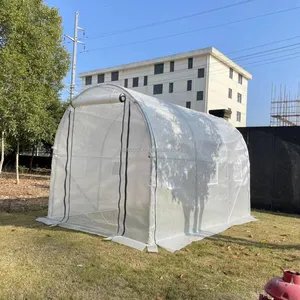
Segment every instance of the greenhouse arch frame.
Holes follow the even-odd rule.
[[[77,96],[63,116],[56,135],[53,154],[48,218],[38,218],[41,222],[104,236],[111,240],[142,250],[146,248],[151,252],[156,252],[159,246],[173,252],[182,248],[192,242],[218,233],[232,226],[254,221],[250,214],[250,167],[247,147],[241,134],[225,120],[203,113],[190,110],[113,84],[101,84],[87,89]]]

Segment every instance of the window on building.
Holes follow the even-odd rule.
[[[160,64],[155,64],[154,67],[154,74],[160,74],[164,73],[164,63],[158,63]]]
[[[242,94],[238,93],[237,96],[237,101],[238,103],[242,103]]]
[[[187,83],[187,91],[191,91],[192,89],[192,80],[188,80]]]
[[[154,95],[158,94],[162,94],[163,92],[163,84],[155,84],[157,85],[153,85],[153,93]]]
[[[237,121],[240,122],[241,122],[241,112],[238,112],[237,110]]]
[[[238,83],[242,84],[243,82],[243,77],[240,73],[238,76]]]
[[[147,86],[148,84],[148,76],[144,76],[144,86]]]
[[[106,82],[105,81],[105,74],[98,74],[98,84]]]
[[[233,69],[231,68],[229,68],[229,78],[233,79]]]
[[[139,77],[135,77],[134,79],[133,77],[132,86],[133,87],[138,87],[139,85]]]
[[[186,108],[190,108],[189,109],[191,108],[191,103],[192,102],[188,101],[186,103]]]
[[[188,59],[188,69],[192,69],[193,67],[193,57],[189,58]]]
[[[172,61],[170,63],[170,72],[174,72],[175,67],[175,63],[176,62]]]
[[[197,101],[204,100],[204,95],[203,91],[198,91],[197,94]]]
[[[230,87],[228,90],[228,98],[232,99],[232,90]]]
[[[198,78],[204,78],[205,73],[204,68],[200,68],[199,70],[198,68]]]
[[[92,76],[86,76],[85,79],[85,85],[92,85]]]
[[[111,75],[111,81],[118,81],[119,79],[119,71],[114,71],[116,72],[112,72]]]
[[[173,93],[174,84],[173,83],[169,83],[169,93]]]
[[[124,87],[126,87],[127,89],[128,85],[128,79],[125,79],[124,82]]]

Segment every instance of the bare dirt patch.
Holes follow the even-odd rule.
[[[46,207],[48,203],[49,191],[50,177],[46,175],[40,175],[22,174],[20,177],[20,185],[16,185],[15,174],[11,173],[3,173],[0,177],[0,211],[6,211],[8,212],[17,211],[34,210],[44,208]]]

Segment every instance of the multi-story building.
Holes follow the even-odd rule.
[[[199,111],[208,113],[213,110],[231,109],[231,116],[228,121],[233,125],[239,127],[246,126],[247,100],[248,80],[252,80],[252,75],[213,47],[203,49],[129,64],[82,73],[79,76],[82,80],[83,89],[102,83],[114,83],[170,102],[179,105]]]

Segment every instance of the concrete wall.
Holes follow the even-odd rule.
[[[228,122],[237,127],[242,127],[246,126],[247,95],[248,81],[243,75],[243,84],[238,83],[238,73],[234,69],[232,80],[229,76],[229,66],[214,57],[211,54],[193,55],[193,68],[188,70],[188,57],[178,58],[175,60],[175,65],[174,72],[170,72],[170,60],[166,58],[164,62],[164,73],[154,75],[154,62],[144,65],[133,64],[133,67],[128,67],[119,70],[119,80],[112,82],[125,87],[125,79],[128,79],[128,88],[149,95],[153,95],[153,86],[156,84],[163,84],[163,94],[157,94],[153,96],[172,103],[186,107],[186,102],[191,102],[191,109],[203,112],[208,112],[213,109],[226,109],[230,108],[232,112],[231,118]],[[111,83],[111,73],[109,68],[105,74],[105,83]],[[205,68],[205,74],[204,78],[198,78],[198,68]],[[204,100],[197,100],[197,91],[203,91],[204,96]],[[133,87],[133,77],[139,77],[139,87]],[[187,92],[187,81],[192,79],[192,90]],[[97,75],[93,75],[92,85],[97,85]],[[237,95],[239,92],[242,96],[242,103],[238,103]],[[148,85],[144,87],[144,76],[148,76]],[[169,93],[169,83],[173,83],[173,93]],[[228,89],[232,88],[232,100],[228,96]],[[237,112],[241,112],[241,122],[237,121]],[[86,86],[83,77],[83,89],[90,87],[91,85]]]
[[[207,112],[212,109],[226,109],[230,108],[232,111],[231,119],[228,121],[233,125],[237,127],[242,127],[246,126],[247,98],[248,81],[244,76],[242,84],[238,83],[238,74],[234,69],[232,80],[229,76],[229,67],[210,55],[209,70],[208,95],[208,101]],[[242,94],[242,103],[238,103],[237,95],[238,93]],[[237,122],[237,112],[241,112],[241,122]],[[232,100],[228,96],[228,91],[230,87],[232,90]]]
[[[198,68],[206,67],[208,56],[197,56],[199,57],[194,57],[192,69],[188,69],[188,58],[175,60],[175,65],[174,72],[170,72],[170,61],[164,62],[164,73],[154,75],[154,64],[150,65],[122,70],[119,70],[119,80],[117,81],[111,82],[111,73],[105,73],[105,83],[112,83],[124,86],[125,84],[125,79],[128,79],[128,88],[143,93],[148,94],[172,103],[185,107],[187,101],[191,101],[191,108],[198,111],[204,111],[204,101],[197,101],[197,91],[203,91],[205,95],[206,78],[198,78]],[[153,84],[163,84],[163,94],[153,95]],[[139,77],[139,87],[134,87],[132,86],[134,77]],[[187,91],[187,81],[192,79],[192,91]],[[97,85],[97,75],[93,75],[92,85]],[[144,87],[144,76],[148,76],[148,85]],[[169,93],[169,83],[173,83],[173,93]],[[91,85],[85,86],[85,81],[83,78],[83,89],[90,87]]]

